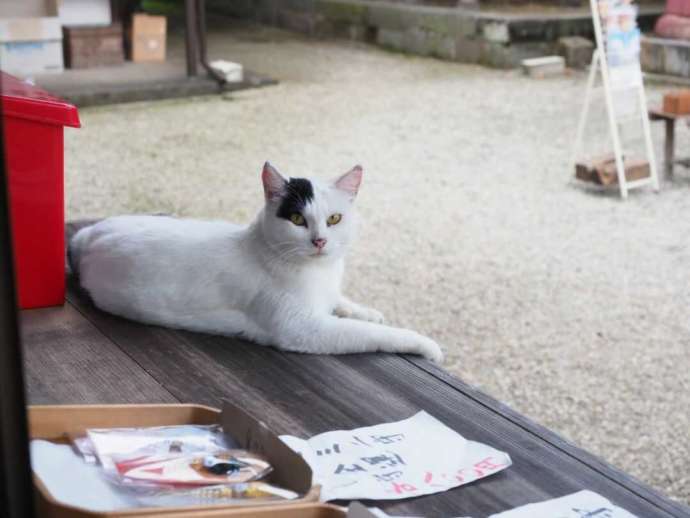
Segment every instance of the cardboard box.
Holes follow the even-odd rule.
[[[63,26],[77,27],[80,26],[109,26],[112,22],[112,17],[110,0],[57,0],[57,8],[60,21]]]
[[[649,164],[646,160],[634,160],[624,160],[625,177],[627,182],[647,178],[651,175]],[[613,185],[618,183],[617,171],[615,162],[606,164],[599,176],[599,182],[603,185]]]
[[[617,184],[618,180],[615,158],[612,154],[595,158],[585,162],[576,163],[576,178],[585,181],[607,186]],[[624,158],[623,163],[625,171],[625,176],[627,181],[632,181],[650,177],[650,172],[649,163],[645,160],[629,159]]]
[[[132,22],[128,37],[130,52],[130,59],[135,62],[158,62],[165,61],[166,53],[166,41],[167,21],[164,16],[155,16],[144,14],[134,14],[132,17]]]
[[[593,158],[587,161],[579,162],[576,165],[576,173],[575,175],[577,179],[588,182],[598,182],[598,178],[606,165],[613,162],[615,167],[615,158],[613,154],[605,155]]]
[[[116,23],[106,27],[65,27],[63,33],[65,66],[69,68],[87,68],[120,64],[124,62],[123,33],[121,24]]]
[[[663,102],[663,111],[670,114],[681,115],[690,114],[690,89],[685,89],[667,93],[664,95]]]
[[[310,515],[304,514],[269,514],[288,507],[298,507],[303,504],[318,502],[320,486],[312,486],[312,472],[304,459],[286,445],[262,423],[251,416],[239,407],[226,403],[222,411],[204,406],[182,404],[168,405],[101,405],[51,406],[30,406],[28,410],[29,434],[32,439],[40,438],[57,442],[66,442],[70,436],[81,435],[90,428],[165,426],[179,424],[221,424],[226,432],[243,448],[265,455],[274,468],[266,481],[304,495],[299,499],[278,503],[274,501],[266,503],[247,501],[246,505],[224,506],[220,505],[177,508],[135,508],[114,512],[97,513],[62,504],[54,499],[37,476],[34,481],[36,487],[38,515],[47,518],[138,518],[155,516],[207,518],[225,516],[255,516],[249,511],[265,509],[265,513],[256,516],[284,516],[288,518]],[[337,516],[332,514],[317,514],[322,511],[313,510],[311,516]]]
[[[43,73],[63,71],[62,30],[58,17],[44,16],[46,17],[22,18],[10,18],[0,19],[0,66],[5,72],[22,77],[26,77]]]

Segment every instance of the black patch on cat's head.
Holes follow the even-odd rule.
[[[301,214],[306,204],[313,200],[314,196],[313,186],[308,179],[300,178],[290,178],[289,182],[286,184],[283,198],[276,214],[277,217],[289,220],[292,214],[297,213]]]

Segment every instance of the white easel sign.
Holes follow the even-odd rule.
[[[590,0],[596,43],[597,47],[593,55],[584,104],[576,138],[574,158],[577,159],[581,147],[590,106],[597,78],[600,74],[603,91],[605,99],[619,188],[622,197],[626,199],[629,189],[651,185],[657,190],[659,189],[649,123],[646,99],[640,63],[640,31],[637,25],[637,7],[629,0]],[[648,174],[642,178],[628,179],[626,175],[627,159],[635,154],[630,150],[624,150],[621,135],[621,127],[632,122],[637,122],[641,124],[643,136]]]

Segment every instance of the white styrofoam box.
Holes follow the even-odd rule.
[[[534,58],[526,59],[521,62],[524,72],[531,77],[543,77],[563,74],[565,70],[565,59],[561,56],[546,56]]]
[[[21,77],[26,77],[36,74],[63,71],[62,30],[58,17],[36,17],[34,18],[10,18],[0,19],[0,69],[8,73]]]
[[[223,60],[218,60],[210,63],[210,66],[222,74],[225,78],[227,82],[243,82],[243,66],[240,64]]]
[[[0,18],[24,18],[50,16],[57,16],[57,7],[53,0],[2,0],[0,3]]]
[[[112,22],[112,17],[110,0],[58,0],[58,15],[63,26],[109,26]]]

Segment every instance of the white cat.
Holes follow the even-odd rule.
[[[379,351],[420,354],[437,362],[442,360],[441,348],[434,341],[410,330],[385,326],[381,313],[348,300],[341,292],[345,253],[356,229],[356,212],[353,203],[362,180],[362,169],[358,166],[329,184],[314,179],[284,178],[267,162],[262,171],[265,206],[250,225],[189,220],[160,216],[122,216],[109,218],[78,231],[70,242],[69,255],[73,270],[98,307],[111,313],[142,322],[189,330],[242,337],[263,345],[272,345],[287,351],[333,354]]]

